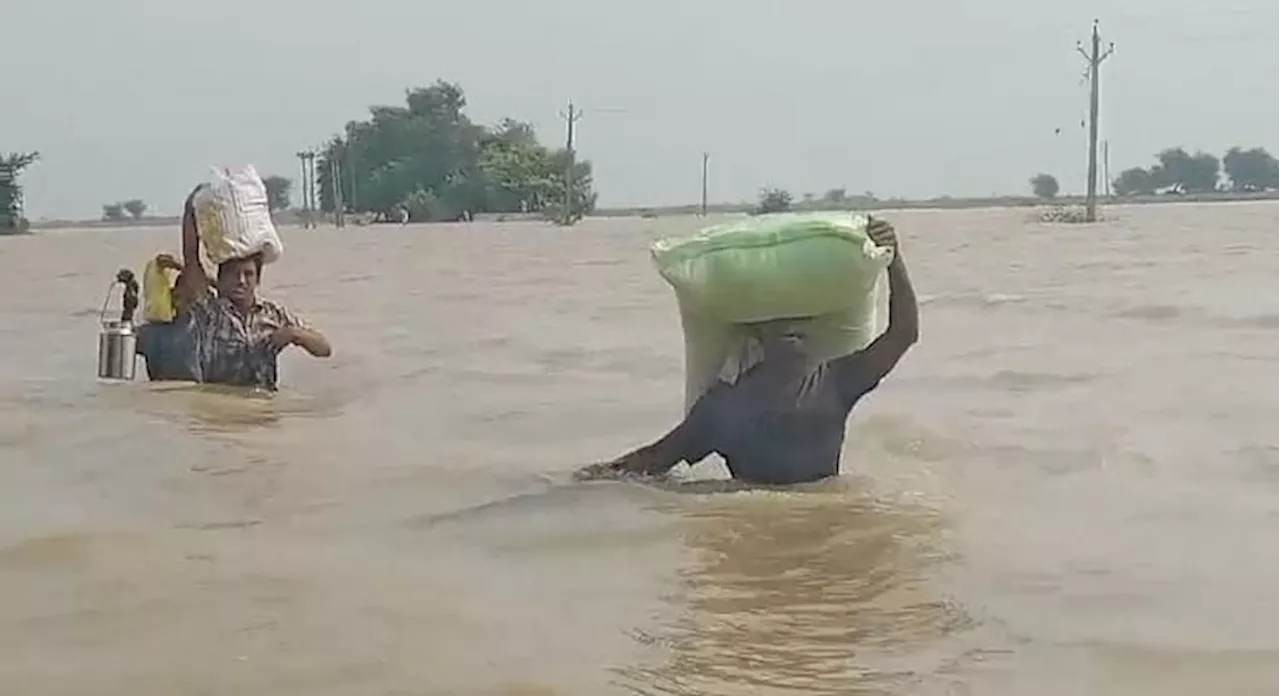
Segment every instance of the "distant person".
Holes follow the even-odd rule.
[[[399,221],[402,226],[407,224],[410,219],[410,214],[407,208],[403,206],[398,208],[398,213]]]
[[[332,351],[330,344],[320,332],[309,327],[282,305],[257,297],[263,263],[261,253],[218,264],[214,292],[200,258],[200,240],[197,232],[193,202],[194,190],[185,203],[182,227],[182,249],[184,261],[178,293],[189,316],[203,382],[275,390],[278,382],[277,357],[282,350],[291,345],[298,345],[315,357],[328,358]]]
[[[680,462],[696,463],[715,452],[723,457],[733,478],[756,484],[791,484],[814,481],[838,474],[847,417],[857,402],[878,386],[918,338],[918,312],[915,294],[892,226],[881,220],[872,220],[867,233],[878,246],[894,248],[896,253],[889,269],[889,317],[886,331],[862,350],[810,367],[805,321],[774,321],[753,325],[754,334],[762,346],[763,358],[731,384],[719,381],[698,400],[681,423],[661,439],[610,462],[592,465],[576,472],[579,479],[663,475]]]
[[[137,353],[144,358],[148,376],[151,381],[201,381],[199,360],[197,355],[191,318],[181,294],[175,290],[183,281],[182,264],[168,254],[159,254],[152,262],[160,272],[159,279],[165,282],[165,288],[147,288],[148,292],[162,292],[168,294],[174,310],[174,316],[167,321],[153,319],[139,326],[137,332]],[[177,270],[179,274],[173,286],[168,286],[164,270]],[[149,273],[147,280],[152,283]]]

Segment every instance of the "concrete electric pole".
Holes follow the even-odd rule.
[[[1090,50],[1086,51],[1084,47],[1078,44],[1077,49],[1087,62],[1087,70],[1086,75],[1090,83],[1089,133],[1088,152],[1088,179],[1086,193],[1086,222],[1096,222],[1098,162],[1099,85],[1099,67],[1114,51],[1114,43],[1110,44],[1104,51],[1100,48],[1101,42],[1097,20],[1095,18],[1092,29]]]

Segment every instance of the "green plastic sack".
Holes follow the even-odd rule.
[[[747,218],[705,229],[690,237],[660,239],[650,250],[659,274],[673,287],[679,304],[685,341],[686,409],[718,378],[733,381],[755,358],[747,324],[778,319],[792,319],[808,322],[814,359],[826,360],[864,348],[883,328],[884,301],[882,280],[893,251],[876,246],[866,235],[867,217],[842,213],[769,215]]]

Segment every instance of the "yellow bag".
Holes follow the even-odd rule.
[[[145,266],[143,277],[143,313],[145,321],[164,323],[173,321],[176,315],[176,311],[173,296],[173,286],[176,274],[171,273],[172,269],[161,268],[156,259],[152,258]]]

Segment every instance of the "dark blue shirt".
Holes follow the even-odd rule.
[[[202,381],[200,364],[190,314],[182,314],[172,322],[156,322],[143,324],[138,329],[137,353],[144,357],[149,379],[153,381]]]
[[[813,481],[838,474],[847,417],[859,399],[878,385],[878,380],[870,384],[850,356],[826,363],[808,375],[805,388],[784,394],[758,367],[748,371],[733,384],[719,382],[700,398],[673,436],[672,443],[677,458],[694,464],[714,452],[722,455],[733,478],[753,483],[782,485]]]

